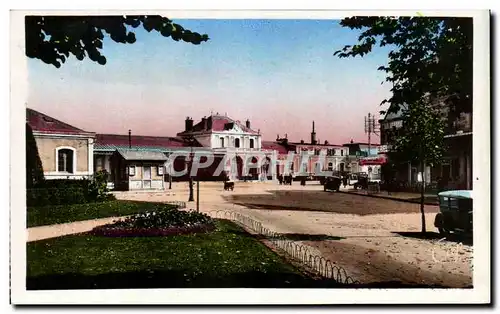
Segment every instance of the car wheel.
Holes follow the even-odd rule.
[[[442,227],[439,227],[438,230],[441,236],[448,236],[450,233],[450,231]]]

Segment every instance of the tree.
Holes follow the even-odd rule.
[[[341,26],[361,31],[357,44],[345,46],[333,54],[342,58],[363,56],[371,52],[374,46],[378,43],[380,47],[389,45],[392,49],[388,55],[388,65],[382,65],[377,69],[386,72],[386,81],[392,83],[392,97],[385,99],[380,104],[391,103],[388,111],[396,113],[402,108],[403,114],[403,129],[397,133],[391,158],[401,161],[417,163],[424,175],[426,164],[440,164],[444,150],[444,120],[450,125],[463,112],[472,112],[472,35],[473,27],[471,18],[448,17],[352,17],[341,20]],[[420,208],[422,220],[422,232],[426,232],[424,206],[425,177],[421,187]],[[443,118],[444,107],[449,109]]]
[[[363,56],[371,52],[375,45],[393,47],[388,56],[388,66],[381,65],[378,69],[387,73],[386,81],[393,83],[391,98],[382,100],[382,104],[388,103],[400,105],[407,103],[411,105],[425,97],[431,101],[438,99],[446,103],[450,110],[450,124],[462,112],[472,112],[472,70],[473,66],[472,49],[473,23],[472,18],[456,17],[353,17],[344,19],[340,22],[341,26],[361,31],[357,44],[346,46],[334,53],[341,58]],[[398,110],[398,106],[392,106],[393,110]]]
[[[403,126],[399,135],[396,139],[393,149],[394,152],[391,157],[395,160],[414,163],[418,164],[422,175],[422,183],[420,187],[420,207],[422,227],[422,233],[426,233],[426,227],[424,206],[425,194],[425,169],[427,165],[437,165],[441,163],[442,157],[445,149],[444,142],[444,125],[442,117],[434,110],[430,110],[425,100],[415,103],[406,110],[403,115]]]
[[[25,21],[26,43],[26,57],[39,59],[58,68],[68,59],[70,55],[74,55],[80,61],[87,57],[91,60],[102,65],[106,64],[106,58],[101,53],[105,32],[115,42],[125,44],[133,44],[136,40],[135,32],[129,30],[141,26],[148,32],[155,31],[166,37],[170,37],[176,41],[183,41],[197,45],[210,39],[206,34],[202,35],[183,28],[181,25],[174,23],[166,17],[156,16],[26,16]]]
[[[44,182],[44,177],[42,165],[40,157],[38,151],[36,141],[33,134],[32,129],[27,122],[26,125],[26,180],[27,188],[31,188]]]

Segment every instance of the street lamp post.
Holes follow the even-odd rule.
[[[187,169],[190,171],[189,176],[189,197],[188,202],[190,202],[194,201],[193,189],[194,181],[193,183],[193,178],[191,174],[191,171],[193,163],[193,155],[192,157],[193,148],[191,147],[190,159],[189,160],[188,164],[192,166]]]

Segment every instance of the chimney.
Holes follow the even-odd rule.
[[[207,130],[208,123],[207,122],[207,118],[205,117],[203,117],[202,120],[203,129],[206,130]]]
[[[303,144],[304,144],[304,140],[301,140],[300,143]]]
[[[324,145],[328,145],[329,144],[327,140],[325,140],[324,143]]]
[[[186,132],[192,131],[193,127],[193,119],[189,117],[187,117],[185,121],[185,131],[188,131]]]
[[[212,116],[209,116],[207,119],[207,128],[208,130],[212,129],[213,121]]]
[[[316,139],[315,124],[313,120],[312,125],[311,140],[311,144],[316,144]]]
[[[246,128],[250,129],[251,128],[250,125],[251,127],[250,121],[248,118],[246,121]]]
[[[132,148],[132,142],[131,135],[131,131],[129,128],[128,134],[129,148]]]

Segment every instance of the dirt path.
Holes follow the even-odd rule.
[[[27,231],[27,242],[37,241],[45,239],[53,238],[62,236],[67,235],[80,233],[87,232],[98,226],[99,226],[111,223],[116,220],[122,217],[110,217],[106,218],[82,221],[52,225],[43,226],[28,228]]]

